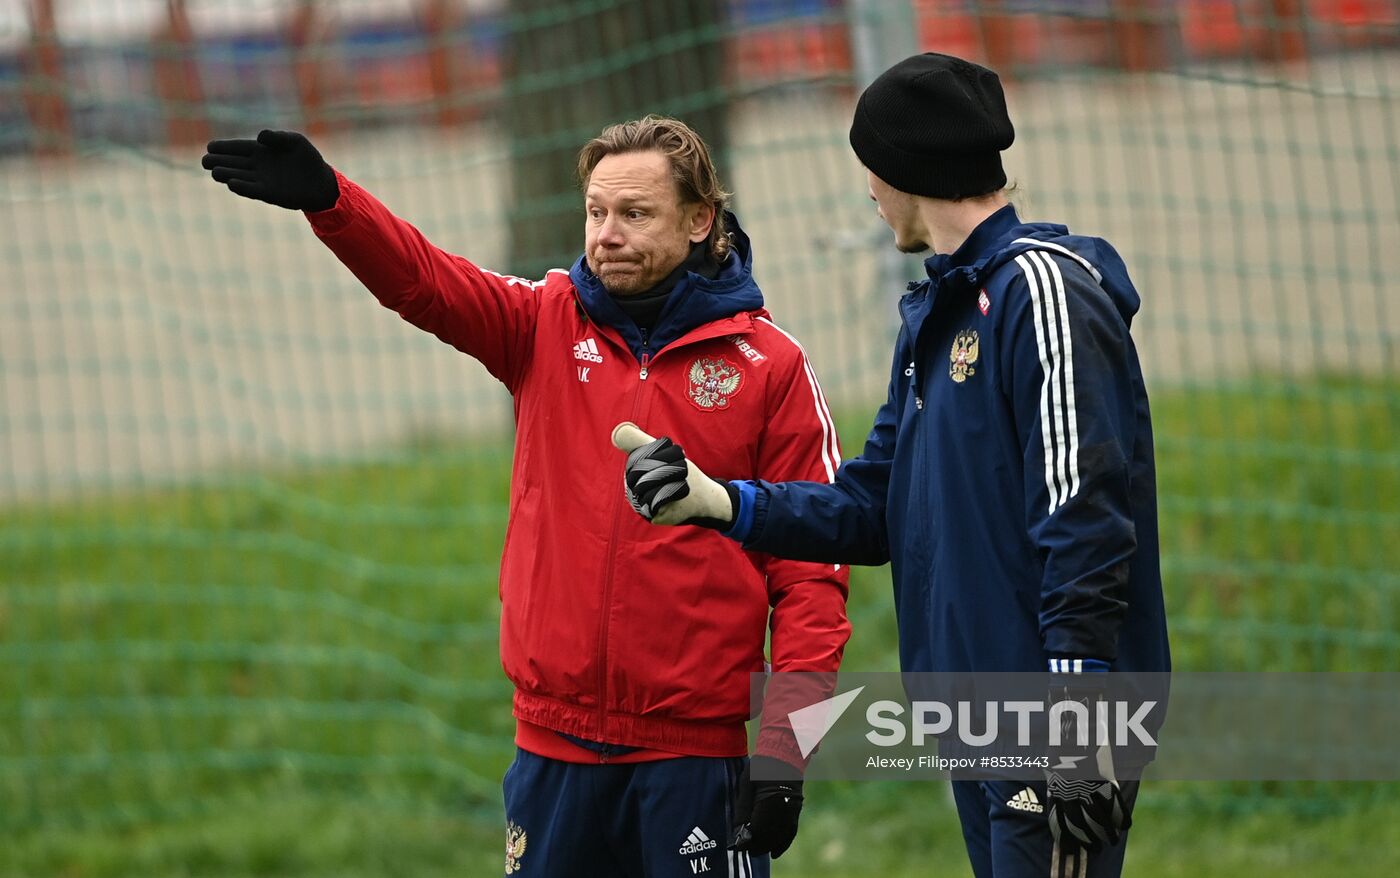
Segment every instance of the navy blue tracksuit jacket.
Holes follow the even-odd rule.
[[[1152,435],[1146,391],[1128,326],[1141,301],[1117,252],[1102,239],[1070,235],[1063,225],[1022,223],[1009,205],[983,221],[957,252],[927,259],[928,280],[913,283],[899,304],[903,323],[897,342],[888,394],[860,456],[843,464],[834,484],[740,482],[741,511],[729,535],[751,549],[803,560],[892,566],[903,671],[997,672],[1058,670],[1048,660],[1096,659],[1115,671],[1168,671],[1169,653],[1161,588]]]

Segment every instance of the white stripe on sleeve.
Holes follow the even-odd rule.
[[[1048,511],[1052,513],[1078,492],[1080,488],[1078,427],[1074,383],[1073,346],[1066,291],[1063,276],[1055,259],[1043,253],[1030,251],[1015,258],[1026,277],[1031,294],[1037,345],[1043,372],[1040,412],[1046,464],[1046,485],[1050,497]]]
[[[823,434],[821,452],[828,483],[834,483],[836,469],[841,463],[839,444],[836,428],[824,395],[812,366],[801,343],[794,337],[768,318],[759,317],[758,320],[774,328],[790,341],[798,350],[806,376],[813,393],[816,414],[821,425]],[[839,572],[842,565],[834,564],[834,571]]]
[[[828,483],[833,482],[835,477],[835,467],[840,465],[839,451],[834,423],[827,406],[814,371],[801,344],[791,335],[767,318],[759,317],[758,320],[772,327],[783,335],[797,347],[802,363],[803,369],[812,391],[815,411],[822,430],[821,456],[823,461]]]
[[[1038,352],[1043,374],[1040,398],[1040,415],[1045,472],[1044,476],[1049,500],[1049,512],[1053,513],[1054,509],[1059,505],[1060,491],[1055,465],[1054,450],[1056,434],[1050,410],[1054,393],[1051,380],[1052,374],[1051,356],[1047,342],[1046,322],[1040,284],[1027,256],[1023,254],[1015,259],[1025,275],[1031,297],[1031,305]]]
[[[1012,243],[1032,244],[1035,248],[1052,250],[1075,260],[1083,266],[1094,277],[1095,281],[1101,283],[1103,278],[1100,272],[1089,261],[1079,254],[1059,244],[1049,241],[1044,241],[1031,238],[1017,238]]]
[[[1077,421],[1072,334],[1070,328],[1066,288],[1058,263],[1052,258],[1043,254],[1036,254],[1049,266],[1063,319],[1064,371],[1064,399],[1067,425],[1070,497],[1076,496],[1080,488],[1079,461],[1079,442]]]
[[[1060,489],[1059,500],[1051,511],[1066,502],[1069,496],[1069,481],[1067,473],[1067,442],[1064,413],[1065,406],[1064,371],[1064,336],[1067,322],[1062,311],[1042,254],[1031,252],[1026,256],[1036,268],[1040,284],[1042,299],[1047,315],[1046,330],[1052,368],[1051,382],[1052,394],[1050,409],[1053,430],[1056,438],[1054,455],[1056,479]]]

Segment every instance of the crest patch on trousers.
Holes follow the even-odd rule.
[[[974,365],[977,361],[979,352],[979,338],[976,330],[967,329],[958,333],[954,340],[950,354],[950,376],[955,383],[963,383],[976,372]]]
[[[701,357],[692,362],[688,370],[688,384],[687,397],[695,406],[703,411],[717,411],[727,409],[731,399],[743,388],[744,376],[739,367],[722,357]]]
[[[505,848],[505,874],[510,875],[522,869],[521,859],[527,847],[527,836],[525,830],[513,822],[507,822],[507,836]]]

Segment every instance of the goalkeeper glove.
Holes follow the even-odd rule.
[[[668,438],[654,439],[629,421],[615,426],[612,436],[613,445],[628,454],[624,474],[624,490],[630,505],[641,516],[654,524],[663,525],[691,524],[723,531],[732,527],[739,505],[738,491],[727,483],[710,478],[685,457],[683,449]]]
[[[1098,703],[1102,700],[1106,678],[1102,671],[1069,675],[1057,674],[1052,676],[1049,704],[1068,701],[1078,702],[1087,709],[1088,729],[1086,743],[1080,745],[1073,713],[1067,710],[1060,715],[1061,729],[1060,745],[1052,749],[1050,766],[1046,769],[1048,818],[1052,836],[1063,847],[1085,849],[1092,852],[1116,845],[1125,831],[1131,826],[1131,815],[1125,804],[1115,770],[1106,728],[1100,728],[1097,723]]]
[[[796,837],[803,799],[801,773],[787,763],[771,757],[755,756],[744,769],[739,780],[732,838],[728,849],[748,852],[755,855],[770,854],[775,859],[787,851]],[[759,775],[793,778],[785,780],[752,780],[754,763],[759,765]]]
[[[339,197],[339,189],[335,173],[305,136],[295,132],[262,130],[256,140],[239,139],[210,141],[201,165],[212,172],[213,180],[224,184],[236,194],[290,209],[318,212],[334,207]]]

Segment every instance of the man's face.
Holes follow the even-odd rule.
[[[610,293],[624,296],[647,291],[671,273],[687,256],[691,243],[706,240],[713,220],[713,210],[704,205],[682,203],[665,156],[657,151],[611,154],[597,162],[585,190],[586,238],[585,253],[588,265]]]
[[[867,169],[869,198],[877,204],[877,213],[894,232],[896,247],[903,253],[919,253],[929,249],[929,243],[924,240],[920,230],[915,198],[890,186],[873,172]]]

